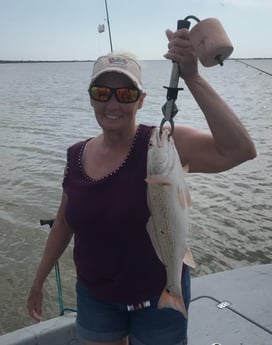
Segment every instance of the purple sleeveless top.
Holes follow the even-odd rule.
[[[80,142],[70,147],[67,154],[67,163],[68,169],[63,181],[63,188],[68,197],[68,201],[65,215],[68,223],[74,232],[74,258],[78,278],[90,291],[94,297],[107,303],[116,303],[135,304],[148,299],[152,296],[160,295],[166,283],[166,274],[165,269],[155,253],[145,226],[149,218],[149,210],[147,204],[147,185],[145,181],[146,175],[147,152],[149,140],[153,126],[139,125],[132,147],[126,159],[118,169],[109,175],[99,180],[92,179],[85,174],[81,163],[83,151],[88,140]]]

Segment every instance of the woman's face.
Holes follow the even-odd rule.
[[[128,130],[135,127],[135,121],[137,110],[141,108],[143,104],[143,100],[146,94],[142,93],[137,101],[133,103],[119,103],[114,94],[111,97],[108,102],[101,102],[91,99],[91,104],[93,107],[95,112],[96,120],[103,130],[118,130],[116,131],[124,130]],[[100,86],[104,86],[112,88],[131,87],[135,87],[132,81],[126,76],[120,73],[112,72],[102,74],[96,79],[95,84]]]

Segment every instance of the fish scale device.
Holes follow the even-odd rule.
[[[200,21],[197,17],[190,15],[184,19],[177,22],[177,30],[184,29],[189,29],[191,24],[190,20],[193,19],[198,23],[190,30],[189,36],[194,50],[195,50],[196,54],[203,66],[210,67],[219,64],[223,67],[223,61],[229,57],[233,50],[232,44],[219,21],[215,18],[210,18]],[[169,135],[172,135],[174,131],[174,118],[178,111],[178,109],[175,103],[178,95],[178,92],[184,88],[178,88],[180,69],[179,63],[173,61],[169,85],[163,87],[167,89],[166,102],[162,107],[163,117],[160,126],[160,130],[161,134],[166,121],[170,123],[171,129]]]

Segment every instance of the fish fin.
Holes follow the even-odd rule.
[[[179,196],[180,204],[183,210],[184,209],[187,207],[188,207],[188,208],[192,206],[192,202],[190,193],[188,188],[187,185],[185,191],[183,190],[179,190]]]
[[[165,185],[170,185],[172,184],[170,179],[166,176],[160,175],[152,175],[148,177],[144,180],[148,183],[155,183]]]
[[[156,253],[156,254],[162,263],[164,264],[160,250],[160,249],[156,235],[155,228],[154,230],[154,225],[152,219],[152,217],[150,217],[147,224],[146,228],[151,241],[153,247]]]
[[[195,261],[194,261],[192,253],[189,247],[187,247],[185,253],[185,255],[183,261],[187,266],[194,268],[196,267]]]
[[[159,310],[161,308],[171,308],[181,312],[186,319],[187,319],[187,311],[184,303],[183,296],[174,296],[169,293],[166,289],[164,289],[159,299],[158,306]]]
[[[187,174],[189,171],[189,166],[187,163],[186,165],[182,167],[184,174]]]

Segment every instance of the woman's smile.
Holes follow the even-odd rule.
[[[105,113],[104,116],[105,117],[108,119],[113,120],[117,120],[123,117],[123,115],[117,114],[109,114]]]

